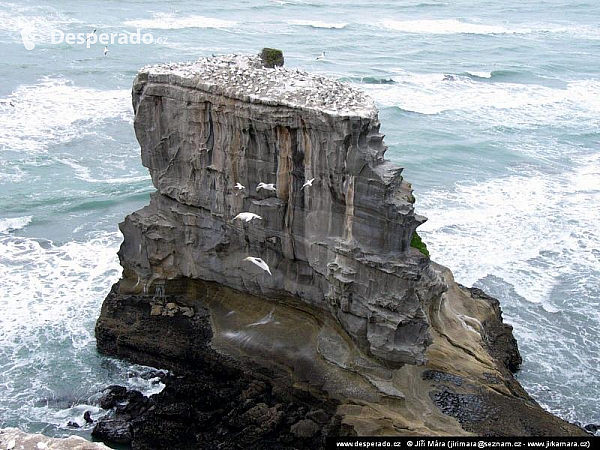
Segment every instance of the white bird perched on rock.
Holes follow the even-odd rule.
[[[256,190],[257,192],[261,189],[269,190],[272,191],[276,191],[276,186],[275,188],[274,183],[269,183],[267,184],[260,182],[257,186]]]
[[[16,443],[15,439],[11,439],[8,443],[6,449],[9,450],[13,450],[15,448],[16,444]]]
[[[243,260],[251,262],[259,267],[269,273],[269,275],[272,275],[269,267],[266,263],[265,261],[260,258],[254,257],[247,257]]]
[[[315,59],[318,60],[324,60],[325,58],[325,53],[324,51]]]
[[[239,190],[244,190],[245,188],[246,187],[241,184],[242,183],[237,182],[234,187],[235,188]]]
[[[242,212],[244,213],[240,213],[234,217],[234,220],[237,219],[243,220],[247,222],[249,222],[253,219],[258,219],[262,220],[262,217],[256,214],[249,212]]]
[[[303,185],[301,189],[304,189],[306,187],[311,187],[314,180],[314,178],[311,179],[306,181]]]

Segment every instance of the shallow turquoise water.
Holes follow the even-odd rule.
[[[420,231],[435,260],[451,267],[460,283],[479,286],[501,299],[507,320],[513,324],[525,362],[518,378],[544,407],[572,421],[600,423],[600,356],[597,343],[600,332],[600,76],[600,5],[592,1],[396,1],[242,1],[230,2],[136,1],[44,1],[0,2],[0,141],[0,284],[3,294],[0,321],[0,424],[53,434],[72,433],[64,426],[69,418],[78,418],[103,385],[126,382],[152,389],[151,383],[138,376],[144,369],[96,355],[93,328],[103,298],[120,273],[116,252],[121,239],[116,225],[127,214],[147,204],[152,187],[133,134],[130,89],[138,68],[156,62],[190,60],[215,53],[256,52],[267,45],[284,49],[287,66],[323,73],[358,85],[375,98],[389,149],[387,156],[405,168],[405,177],[414,184],[418,211],[430,218]],[[105,58],[102,45],[51,44],[52,31],[87,33],[135,32],[138,28],[162,42],[149,45],[111,45]],[[36,47],[29,52],[22,44],[21,29],[29,27]],[[314,59],[325,50],[325,61]]]

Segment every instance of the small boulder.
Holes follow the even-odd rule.
[[[163,310],[163,306],[159,304],[153,304],[151,308],[150,315],[153,316],[157,316],[162,314]]]
[[[295,424],[291,426],[291,433],[300,438],[310,438],[314,436],[319,432],[320,428],[315,422],[309,419],[304,419],[299,421]]]
[[[104,390],[104,394],[99,398],[99,404],[102,409],[110,409],[114,407],[118,402],[122,401],[126,398],[127,394],[127,388],[122,386],[114,385],[108,387]]]

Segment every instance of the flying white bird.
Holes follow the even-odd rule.
[[[237,182],[234,187],[235,188],[241,190],[245,189],[245,188],[241,183]]]
[[[265,261],[260,258],[254,257],[247,257],[243,260],[253,263],[270,274],[268,275],[272,275],[269,267],[265,262]]]
[[[249,222],[253,219],[261,219],[262,221],[262,217],[256,214],[249,212],[242,212],[244,213],[240,213],[234,217],[234,221],[236,219],[245,220],[243,221]]]
[[[258,192],[261,188],[266,190],[275,191],[276,191],[276,188],[273,183],[266,184],[261,182],[257,185],[256,191]]]
[[[315,59],[318,60],[324,60],[325,58],[325,53],[324,51]]]
[[[314,180],[314,178],[311,179],[306,181],[303,185],[301,189],[304,189],[306,187],[311,187]]]
[[[104,46],[104,56],[106,57],[109,51],[107,47],[108,46]]]
[[[91,37],[91,36],[96,34],[97,29],[94,29],[92,33],[88,34],[88,36],[86,40],[86,43]]]

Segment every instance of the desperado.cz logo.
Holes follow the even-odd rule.
[[[105,46],[118,44],[123,45],[131,44],[136,45],[144,44],[149,45],[154,43],[159,44],[163,44],[167,42],[167,37],[162,37],[156,38],[150,33],[146,33],[142,34],[140,28],[134,33],[121,32],[117,33],[96,33],[96,30],[90,33],[65,33],[60,30],[51,30],[50,42],[53,46],[64,42],[70,45],[84,45],[88,48],[98,43]],[[29,28],[24,28],[20,31],[23,44],[26,50],[33,50],[36,45],[34,35],[34,30]]]

